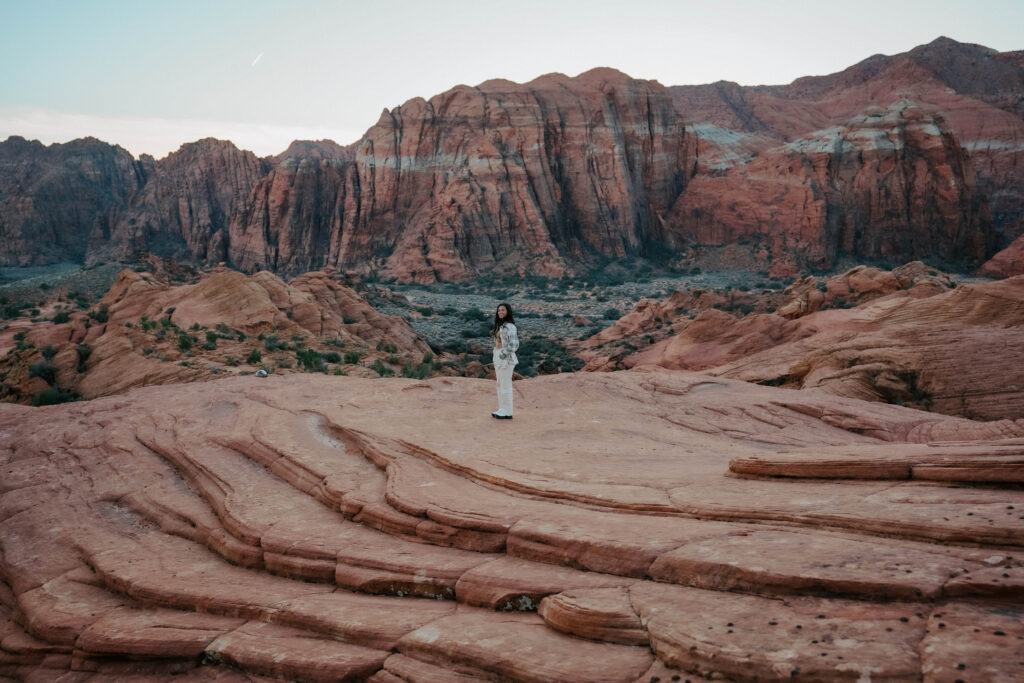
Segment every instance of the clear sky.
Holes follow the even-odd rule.
[[[0,0],[0,141],[14,134],[51,143],[89,135],[161,158],[187,141],[209,136],[224,138],[262,155],[282,152],[290,140],[328,137],[346,145],[377,121],[381,111],[417,96],[429,97],[461,83],[472,85],[497,77],[524,83],[550,71],[576,75],[593,67],[610,66],[637,77],[677,86],[731,80],[746,85],[787,83],[800,76],[831,74],[872,55],[902,53],[941,35],[1003,51],[1024,49],[1024,0],[863,0],[856,2],[777,0],[527,0],[492,2],[485,0],[221,0],[154,2],[147,0]]]

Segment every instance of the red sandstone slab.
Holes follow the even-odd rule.
[[[924,632],[929,607],[907,603],[886,604],[812,598],[772,599],[645,582],[630,587],[631,603],[647,629],[653,649],[666,665],[706,675],[716,672],[742,680],[779,680],[798,675],[812,680],[915,679],[920,675],[917,646]],[[581,601],[584,592],[578,591],[574,598]]]
[[[623,577],[576,570],[509,557],[500,557],[494,561],[483,564],[464,573],[456,585],[456,599],[461,603],[505,611],[534,611],[545,596],[576,588],[599,588],[629,585],[635,581]]]
[[[199,613],[164,609],[128,609],[122,608],[108,612],[82,632],[76,642],[76,648],[90,653],[126,656],[143,656],[157,658],[187,658],[198,657],[214,639],[241,626],[246,620]]]
[[[381,650],[390,650],[405,635],[437,619],[454,614],[456,605],[449,601],[396,598],[354,594],[339,589],[332,593],[298,598],[277,605],[275,620],[283,624],[315,633],[337,638],[345,642]]]
[[[678,517],[665,517],[620,513],[590,511],[577,508],[565,508],[556,518],[526,519],[513,526],[509,534],[508,555],[530,560],[623,576],[643,578],[657,557],[686,543],[745,531],[745,526],[708,522]]]
[[[303,596],[328,594],[334,590],[328,586],[300,583],[227,564],[204,548],[183,539],[151,533],[131,538],[109,533],[103,534],[94,533],[80,541],[84,554],[106,584],[147,604],[180,609],[194,609],[224,616],[251,618],[264,618],[274,612],[274,605]]]
[[[583,589],[578,600],[576,591],[571,590],[544,598],[537,612],[547,625],[559,631],[575,636],[599,641],[639,646],[649,646],[648,635],[639,615],[632,607],[628,587],[596,591]]]
[[[21,593],[18,597],[18,605],[23,615],[26,631],[47,642],[73,645],[81,633],[102,615],[123,606],[131,601],[95,585],[82,581],[79,570],[74,570],[49,581],[38,588]],[[91,577],[91,573],[83,567],[84,572]]]
[[[388,653],[277,625],[254,622],[249,623],[216,639],[207,649],[208,657],[216,657],[245,671],[303,681],[363,681],[382,667]]]
[[[568,636],[546,628],[543,621],[535,614],[519,614],[497,613],[461,606],[457,614],[441,619],[411,633],[398,643],[398,652],[415,659],[442,666],[451,661],[459,670],[518,680],[558,683],[577,681],[592,683],[633,681],[650,667],[653,658],[648,649],[588,641]]]
[[[497,679],[493,676],[481,675],[479,671],[463,673],[459,671],[457,667],[452,665],[438,666],[400,654],[393,654],[385,661],[384,670],[369,680],[375,683],[432,683],[438,681],[442,681],[454,683],[468,683],[480,681],[492,681]]]
[[[920,646],[923,680],[927,682],[980,681],[1019,681],[1024,670],[1024,612],[1019,605],[1011,606],[1003,604],[980,604],[976,605],[952,603],[938,606],[928,621],[928,629]]]
[[[880,600],[932,600],[940,594],[945,583],[964,566],[982,567],[958,558],[915,550],[890,542],[865,540],[807,532],[768,530],[756,530],[742,536],[732,536],[687,544],[661,556],[651,566],[650,575],[654,580],[715,590],[749,592],[771,595],[784,594],[826,594]]]

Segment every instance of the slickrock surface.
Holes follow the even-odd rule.
[[[909,266],[889,272],[859,267],[827,280],[808,279],[794,284],[784,294],[788,299],[773,313],[757,313],[738,317],[725,311],[705,308],[691,319],[685,312],[696,302],[694,296],[677,293],[662,302],[643,302],[616,324],[582,344],[589,371],[647,366],[700,371],[717,376],[797,389],[814,388],[843,396],[912,406],[941,413],[985,420],[1021,417],[1024,413],[1024,354],[1024,276],[998,281],[953,285],[944,275]],[[620,341],[658,326],[661,340],[632,354]],[[854,308],[819,309],[822,305],[843,305],[865,301]]]
[[[587,681],[718,680],[1011,680],[1024,666],[1024,419],[981,422],[809,391],[792,391],[685,372],[651,371],[554,375],[516,382],[516,420],[492,421],[493,381],[440,377],[425,381],[306,375],[251,377],[135,389],[123,395],[42,408],[0,404],[0,676],[22,680],[165,680],[180,674],[198,680],[402,681],[471,680]]]

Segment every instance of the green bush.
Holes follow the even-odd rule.
[[[42,406],[59,404],[79,400],[79,396],[72,392],[66,391],[56,386],[53,386],[39,393],[33,399],[32,406]]]
[[[622,315],[617,309],[613,308],[609,308],[604,311],[603,318],[607,320],[618,320]]]
[[[66,323],[70,321],[70,314],[66,311],[58,311],[54,316],[51,321],[55,324],[62,324]]]
[[[264,345],[265,349],[271,352],[281,349],[287,348],[287,344],[280,341],[276,335],[267,335],[264,340]]]
[[[374,362],[370,368],[375,371],[382,377],[394,375],[394,371],[383,363],[381,359],[377,358]]]
[[[55,383],[56,379],[54,366],[48,361],[45,361],[30,365],[29,370],[30,377],[39,377],[51,385]]]
[[[321,355],[314,349],[296,349],[295,354],[300,367],[307,372],[326,372],[327,368]]]
[[[414,364],[410,363],[403,366],[401,372],[402,377],[417,379],[425,379],[431,371],[433,366],[429,363]]]
[[[44,357],[46,361],[51,361],[56,354],[57,353],[57,349],[51,345],[47,344],[39,349],[40,353]]]
[[[234,367],[239,366],[241,362],[238,358],[231,356],[227,356],[224,361],[227,366]]]
[[[193,336],[181,332],[178,336],[178,348],[183,352],[187,352],[191,350],[196,340]]]
[[[361,353],[353,350],[354,351],[347,351],[344,355],[344,364],[358,364],[361,358]]]
[[[434,315],[434,310],[430,307],[421,307],[416,310],[424,317],[430,317]]]
[[[84,372],[86,368],[86,363],[92,352],[92,348],[87,344],[83,343],[76,346],[77,360],[77,372]]]
[[[333,363],[341,363],[342,359],[341,355],[335,351],[330,351],[322,354],[323,358],[326,362]]]
[[[219,336],[216,332],[210,331],[205,332],[206,344],[203,346],[208,350],[212,350],[217,348],[217,341]]]
[[[432,364],[434,361],[434,356],[432,352],[428,351],[424,353],[421,362],[423,364]]]
[[[100,306],[97,310],[88,312],[88,316],[89,318],[98,322],[103,323],[108,322],[108,311],[106,306]]]
[[[246,359],[246,363],[252,365],[259,365],[262,361],[262,352],[258,349],[253,349],[248,355]]]

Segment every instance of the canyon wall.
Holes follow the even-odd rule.
[[[407,281],[465,280],[494,272],[556,276],[581,272],[609,258],[658,256],[696,265],[718,248],[737,245],[765,271],[787,276],[808,269],[829,269],[851,260],[899,263],[922,258],[968,270],[981,267],[1024,234],[1024,56],[941,38],[902,55],[874,56],[837,74],[799,79],[788,85],[747,87],[729,83],[669,87],[602,67],[573,78],[551,73],[523,85],[501,80],[454,88],[428,100],[417,98],[384,113],[359,141],[344,148],[330,141],[298,141],[278,156],[261,159],[224,141],[201,139],[158,161],[89,139],[47,147],[15,137],[0,144],[0,264],[9,265],[127,259],[144,252],[291,275],[328,266]],[[982,271],[1013,275],[1021,266],[1012,249]]]

